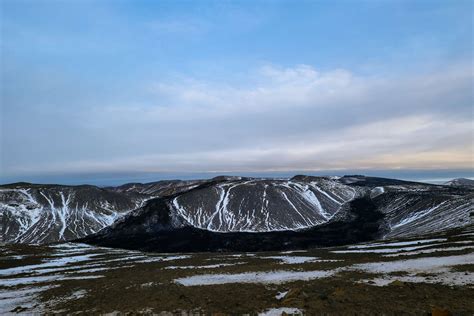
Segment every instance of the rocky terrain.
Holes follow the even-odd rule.
[[[0,246],[0,314],[17,313],[36,314],[69,313],[104,314],[142,313],[164,315],[239,315],[326,314],[447,315],[471,315],[474,311],[474,282],[474,225],[415,238],[394,239],[357,244],[348,246],[272,252],[189,253],[171,254],[133,251],[99,247],[76,243],[63,243],[52,245],[32,245],[12,244]]]
[[[8,243],[32,243],[41,244],[50,242],[74,240],[85,237],[84,241],[99,245],[157,251],[206,251],[225,250],[246,251],[290,249],[296,247],[311,247],[321,245],[337,245],[385,238],[414,236],[468,225],[472,223],[474,209],[473,205],[474,189],[468,186],[434,185],[390,179],[356,176],[320,177],[296,176],[290,179],[267,179],[232,177],[219,177],[208,180],[178,181],[162,181],[144,184],[132,183],[116,187],[41,185],[22,183],[0,186],[0,201],[1,241]]]

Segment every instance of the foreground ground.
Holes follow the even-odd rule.
[[[413,240],[391,241],[342,247],[289,252],[168,254],[148,253],[93,247],[82,244],[61,244],[49,246],[31,246],[9,245],[1,246],[0,269],[0,313],[71,312],[99,313],[126,312],[198,314],[206,313],[279,315],[284,312],[290,314],[306,314],[325,313],[340,314],[389,313],[434,314],[448,312],[454,314],[473,315],[474,309],[474,227],[465,230]]]

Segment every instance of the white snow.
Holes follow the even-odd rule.
[[[445,201],[441,203],[428,209],[423,210],[415,213],[409,217],[405,218],[390,228],[394,229],[412,222],[426,216],[442,206],[448,202],[446,201]]]
[[[281,283],[299,280],[304,280],[304,281],[328,277],[340,270],[333,270],[298,271],[286,271],[284,270],[268,272],[251,272],[235,274],[212,274],[198,275],[176,279],[175,282],[182,285],[187,286],[209,285],[235,283]]]
[[[308,219],[299,212],[297,207],[292,203],[286,194],[282,191],[280,192],[287,202],[293,209],[302,219],[305,223],[305,225],[300,224],[295,227],[296,228],[303,228],[308,226],[315,225],[311,222],[308,222]]]
[[[62,278],[64,276],[60,275],[52,275],[48,276],[41,276],[29,277],[11,278],[1,279],[1,285],[5,287],[15,286],[20,285],[26,285],[38,283],[43,282],[51,282]]]
[[[308,185],[302,185],[294,182],[292,183],[295,187],[299,188],[299,192],[303,198],[319,212],[326,220],[330,218],[331,215],[326,212],[323,208],[320,202],[314,193],[310,190]],[[325,195],[331,199],[333,198],[329,196],[329,195],[317,187],[315,185],[314,188]]]
[[[398,280],[396,281],[415,283],[438,283],[453,286],[472,286],[474,283],[474,273],[456,272],[445,270],[440,270],[433,275],[428,277],[426,276],[412,275],[396,276],[386,275],[370,279],[361,280],[360,283],[368,283],[372,285],[379,286],[384,286],[388,285],[392,282]]]
[[[292,250],[288,251],[284,251],[280,252],[281,254],[285,254],[300,253],[307,252],[307,250]]]
[[[337,204],[342,204],[342,203],[331,196],[326,192],[321,189],[313,183],[312,182],[312,186],[319,192],[324,195],[331,200]]]
[[[467,284],[472,281],[473,276],[469,273],[449,271],[451,267],[459,265],[470,264],[474,261],[474,253],[455,256],[430,257],[382,262],[373,262],[353,265],[330,270],[296,271],[286,270],[262,272],[250,272],[234,274],[207,274],[190,276],[176,279],[176,283],[186,286],[213,285],[217,284],[240,283],[282,283],[300,280],[306,281],[321,278],[326,278],[332,276],[341,271],[362,271],[374,274],[383,274],[376,278],[393,280],[401,277],[386,275],[395,272],[405,272],[409,274],[403,279],[408,282],[411,280],[414,282],[437,282],[454,285]],[[436,278],[432,280],[428,277],[422,276],[418,276],[419,273],[435,274]]]
[[[271,259],[280,260],[282,265],[283,264],[299,264],[309,262],[313,262],[318,259],[317,257],[297,256],[269,256],[265,257],[259,257],[262,259]]]
[[[433,245],[422,245],[418,246],[407,247],[397,248],[390,248],[370,249],[364,249],[344,250],[336,250],[330,252],[334,253],[342,254],[361,253],[396,253],[404,251],[409,251],[424,248],[430,247]]]
[[[378,187],[376,187],[372,189],[370,194],[371,198],[374,198],[384,193],[385,193],[385,188],[380,186]]]
[[[412,245],[422,244],[429,243],[435,243],[447,241],[447,239],[445,238],[437,238],[435,239],[429,239],[415,240],[399,242],[383,243],[376,243],[357,245],[348,246],[347,248],[352,249],[362,249],[369,248],[386,247],[390,247]]]
[[[304,314],[303,311],[297,308],[289,307],[282,307],[278,308],[272,308],[265,310],[265,311],[258,314],[260,316],[280,316],[284,314],[282,313],[285,313],[289,315],[302,315]]]
[[[170,261],[186,259],[191,258],[191,256],[189,255],[178,255],[176,256],[158,257],[149,257],[146,259],[135,261],[137,263],[149,263],[153,262]]]
[[[62,251],[66,251],[66,249],[82,249],[93,248],[97,248],[97,247],[89,245],[90,244],[80,243],[76,243],[69,242],[65,243],[61,243],[48,246],[51,248],[58,248]]]
[[[64,257],[52,259],[47,261],[43,263],[31,265],[21,266],[3,269],[0,269],[0,275],[13,275],[23,273],[34,273],[38,269],[54,267],[62,267],[68,264],[82,262],[90,260],[95,256],[99,254],[86,254],[88,255],[83,255],[71,257]]]
[[[62,266],[51,268],[41,268],[37,269],[34,271],[34,275],[40,275],[52,273],[62,273],[66,271],[71,271],[78,270],[78,271],[85,268],[94,268],[101,267],[103,266],[102,262],[97,264],[91,264],[75,266],[75,265],[70,266],[66,267],[60,267]]]
[[[25,259],[28,256],[22,255],[10,255],[12,256],[8,256],[2,257],[6,259],[19,260]]]
[[[0,315],[8,315],[12,310],[18,306],[29,308],[36,306],[36,310],[39,311],[39,303],[37,300],[37,296],[42,292],[58,286],[40,286],[32,288],[10,289],[4,290],[0,289]]]
[[[278,292],[278,294],[274,297],[278,300],[281,300],[282,299],[287,295],[289,291],[284,291],[282,292]]]
[[[463,247],[449,247],[441,248],[425,249],[414,251],[405,252],[393,254],[383,255],[385,257],[391,257],[406,256],[424,254],[432,253],[436,252],[453,251],[461,251],[469,249],[474,249],[474,246],[465,246]]]
[[[228,255],[228,257],[233,257],[237,258],[246,256],[251,257],[255,256],[255,254],[253,253],[243,253],[241,254],[236,254]]]
[[[91,279],[95,279],[104,277],[104,275],[89,275],[91,276],[85,275],[80,275],[82,276],[72,277],[64,277],[59,280],[76,280]]]
[[[434,270],[458,265],[471,264],[474,262],[474,252],[469,254],[454,256],[432,257],[427,257],[412,259],[400,260],[384,262],[377,262],[358,264],[351,266],[352,269],[365,271],[371,273],[388,273],[404,271],[405,272],[423,272],[425,273]]]
[[[245,263],[243,262],[236,262],[234,263],[230,263],[214,264],[210,265],[192,266],[168,266],[163,269],[210,269],[224,267],[237,265]]]

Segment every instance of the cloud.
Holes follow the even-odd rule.
[[[443,67],[428,73],[407,74],[395,77],[363,76],[344,69],[320,71],[310,65],[299,65],[292,67],[265,66],[249,74],[239,85],[183,77],[173,81],[154,81],[148,85],[146,96],[135,102],[78,108],[66,124],[74,126],[74,131],[66,129],[59,135],[50,135],[47,129],[36,130],[43,139],[53,139],[56,145],[47,148],[29,141],[28,137],[15,140],[35,151],[35,158],[18,164],[13,154],[6,156],[6,170],[12,173],[49,172],[189,171],[193,172],[216,171],[266,171],[382,168],[473,168],[473,132],[472,91],[473,67],[468,63]],[[76,148],[65,154],[66,143],[76,142]],[[55,160],[40,158],[55,156],[60,157]],[[7,136],[15,139],[15,133]]]

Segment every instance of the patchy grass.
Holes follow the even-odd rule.
[[[355,270],[352,266],[370,263],[396,263],[404,260],[446,257],[464,258],[474,252],[470,250],[438,252],[430,254],[394,257],[384,257],[382,253],[332,253],[333,248],[324,248],[288,253],[280,252],[236,253],[155,254],[93,247],[87,248],[10,245],[1,247],[0,271],[9,268],[46,263],[56,258],[95,254],[88,260],[46,269],[35,269],[22,273],[0,276],[0,313],[14,312],[31,313],[109,313],[116,312],[129,313],[190,312],[207,314],[218,313],[233,315],[238,314],[255,314],[271,308],[296,308],[308,314],[334,313],[339,314],[429,314],[434,309],[446,309],[455,314],[471,314],[474,310],[474,285],[454,286],[450,284],[436,284],[437,279],[445,281],[444,271],[471,278],[474,271],[474,264],[463,264],[410,272],[400,269],[384,274],[361,270]],[[194,286],[182,286],[174,280],[206,274],[272,273],[276,271],[299,272],[330,271],[332,276],[307,280],[295,280],[290,282],[254,283],[235,283]],[[36,283],[29,282],[16,286],[5,286],[7,280],[35,279],[40,277],[52,277]],[[448,240],[435,247],[444,247],[453,241],[472,241],[472,236],[454,235],[447,236]],[[375,280],[387,280],[385,286],[376,286]],[[280,300],[275,296],[282,292],[288,292]],[[339,246],[339,251],[348,248]],[[210,265],[216,265],[211,268],[203,268]],[[309,256],[315,260],[306,260]],[[170,269],[166,267],[184,267]]]

